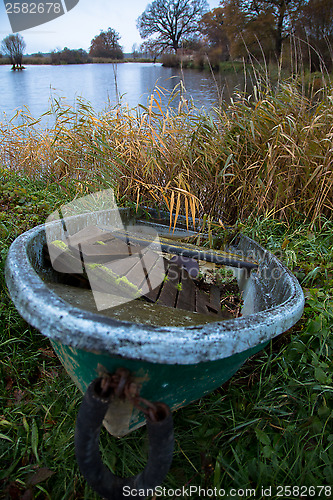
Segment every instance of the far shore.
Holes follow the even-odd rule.
[[[43,65],[56,66],[67,66],[93,64],[114,64],[137,63],[162,64],[162,66],[169,68],[178,68],[181,70],[192,70],[225,74],[244,73],[252,74],[257,71],[261,72],[264,66],[270,78],[278,80],[282,76],[284,80],[293,74],[291,70],[287,65],[281,69],[275,62],[263,63],[258,62],[256,63],[237,60],[220,61],[214,64],[206,58],[197,59],[189,57],[180,58],[175,56],[164,56],[155,60],[151,58],[135,57],[125,57],[122,59],[100,58],[90,58],[86,61],[68,62],[62,61],[59,63],[52,62],[50,55],[47,54],[43,55],[38,55],[24,56],[22,62],[22,68],[15,68],[17,72],[28,69],[29,66]],[[315,84],[315,87],[320,87],[323,77],[327,82],[333,80],[333,72],[328,72],[325,74],[304,68],[303,78],[306,84]],[[13,67],[8,58],[0,57],[0,65]]]
[[[125,57],[122,59],[100,58],[90,58],[86,61],[69,62],[61,61],[58,63],[52,62],[51,56],[47,55],[36,56],[32,55],[30,56],[24,56],[22,62],[22,69],[27,69],[28,66],[45,65],[60,66],[64,66],[84,64],[112,64],[135,63],[142,63],[161,64],[166,67],[170,67],[186,69],[192,69],[202,71],[217,71],[225,73],[230,73],[244,71],[244,62],[238,61],[225,61],[212,65],[205,61],[198,62],[189,58],[182,59],[174,57],[161,58],[154,60],[153,58],[135,57]],[[0,65],[13,66],[8,58],[0,57]],[[252,67],[252,65],[245,64],[246,68],[248,66]]]
[[[85,64],[110,64],[131,62],[144,63],[154,63],[153,59],[149,58],[127,58],[121,59],[97,58],[92,58],[85,62],[81,61],[76,63],[62,63],[58,64],[52,63],[50,56],[24,56],[22,63],[24,66],[33,65],[62,65]],[[0,60],[0,65],[11,65],[9,58],[2,57]],[[154,61],[159,63],[160,61]]]

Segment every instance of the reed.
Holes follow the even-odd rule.
[[[0,163],[9,169],[36,178],[47,178],[53,181],[75,180],[79,191],[86,192],[112,186],[116,191],[118,200],[159,205],[173,212],[176,219],[179,212],[194,216],[206,213],[230,224],[250,216],[271,216],[286,220],[292,215],[306,215],[312,223],[322,216],[331,217],[333,205],[332,141],[333,133],[333,86],[323,76],[319,82],[318,75],[312,85],[306,84],[298,75],[272,86],[264,73],[254,72],[251,95],[244,93],[235,94],[229,104],[223,103],[211,115],[195,108],[194,104],[185,99],[183,89],[179,84],[169,95],[166,89],[156,86],[146,105],[131,110],[121,102],[97,115],[89,104],[78,98],[75,108],[63,104],[62,100],[55,100],[46,116],[54,118],[54,124],[46,129],[41,126],[43,117],[36,120],[25,110],[19,112],[11,119],[0,124]],[[168,97],[168,106],[162,105]]]

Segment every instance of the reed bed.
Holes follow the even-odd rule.
[[[35,121],[26,109],[0,125],[0,162],[3,167],[36,178],[45,178],[58,182],[75,179],[80,193],[112,186],[115,190],[119,201],[130,200],[134,203],[154,204],[169,209],[176,217],[179,212],[194,216],[206,213],[230,224],[250,216],[271,216],[286,220],[292,215],[299,214],[313,222],[323,216],[331,218],[333,205],[333,87],[322,78],[321,85],[306,90],[299,77],[293,77],[274,86],[257,75],[251,96],[244,93],[235,94],[229,104],[223,103],[210,114],[198,109],[184,98],[183,89],[178,85],[169,96],[166,89],[156,86],[146,105],[131,109],[120,103],[97,115],[89,104],[78,98],[75,109],[56,99],[46,116],[54,119],[54,125],[42,128],[44,116]]]

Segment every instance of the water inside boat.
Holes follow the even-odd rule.
[[[98,311],[95,302],[92,291],[88,289],[84,289],[60,283],[51,283],[47,283],[48,288],[58,295],[62,299],[68,303],[80,309],[86,310],[104,316],[110,317],[119,320],[151,325],[164,326],[193,326],[200,325],[217,321],[217,319],[214,315],[203,314],[183,310],[159,305],[155,303],[150,303],[140,299],[133,300],[124,304]],[[108,305],[110,302],[110,294],[107,294]],[[115,304],[119,298],[115,296]],[[224,318],[218,318],[219,321]]]

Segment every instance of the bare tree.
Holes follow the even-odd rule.
[[[150,4],[137,20],[137,27],[143,39],[149,39],[150,46],[154,45],[156,51],[160,54],[165,51],[170,49],[176,52],[180,48],[182,41],[198,32],[198,24],[203,14],[209,9],[206,0],[155,0]]]
[[[1,49],[4,53],[5,56],[9,57],[13,70],[18,69],[22,69],[22,60],[24,51],[26,47],[23,37],[19,34],[13,34],[9,35],[3,39],[1,45]]]

